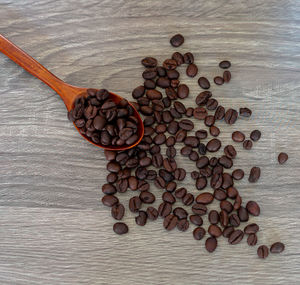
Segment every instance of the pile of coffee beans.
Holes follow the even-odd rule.
[[[128,210],[136,214],[135,220],[137,225],[143,226],[148,222],[161,218],[163,227],[168,231],[176,229],[183,232],[193,225],[193,238],[199,241],[207,236],[204,246],[208,252],[212,252],[216,249],[218,244],[217,240],[222,236],[227,239],[230,245],[238,244],[245,238],[249,246],[255,246],[258,241],[257,233],[260,227],[255,223],[242,226],[252,216],[260,216],[260,207],[256,201],[244,201],[234,183],[244,178],[244,171],[241,169],[229,170],[233,167],[237,152],[233,144],[225,145],[218,138],[220,130],[217,125],[220,120],[224,120],[226,124],[231,125],[235,124],[239,116],[247,118],[251,117],[252,111],[246,107],[240,108],[239,112],[233,108],[225,109],[213,96],[208,79],[202,76],[198,80],[199,85],[203,90],[196,96],[194,108],[185,106],[183,100],[189,96],[189,87],[185,84],[180,82],[180,73],[176,70],[178,66],[186,64],[186,75],[193,77],[197,76],[198,69],[191,52],[184,53],[174,52],[170,57],[164,60],[162,66],[158,65],[157,59],[150,57],[143,58],[141,62],[146,69],[142,74],[145,83],[133,89],[132,96],[136,101],[132,103],[142,116],[145,129],[145,133],[141,142],[135,147],[125,151],[118,152],[105,150],[108,172],[107,183],[101,187],[104,194],[102,200],[103,204],[111,208],[111,214],[114,219],[121,221],[125,213],[125,207],[119,200],[117,196],[127,191],[132,191],[133,195],[129,201]],[[178,165],[180,155],[187,157],[194,163],[196,169],[190,173],[199,194],[195,196],[182,183],[186,177],[186,170]],[[261,132],[253,129],[248,140],[243,132],[238,131],[232,132],[232,140],[237,143],[243,143],[244,149],[248,150],[261,138]],[[213,81],[218,85],[229,82],[231,78],[230,68],[231,64],[227,59],[219,63],[219,67],[225,70],[222,75],[215,77]],[[255,166],[251,170],[248,179],[251,183],[257,182],[260,177],[261,171],[259,167]],[[153,186],[161,190],[161,204],[156,208],[150,205],[158,198],[150,191]],[[117,222],[112,229],[118,234],[124,234],[128,232],[128,227],[125,223]],[[179,47],[184,41],[183,35],[176,35],[169,40],[173,47]],[[269,250],[267,246],[263,245],[257,248],[258,257],[264,258],[268,257]],[[271,246],[270,253],[278,253],[284,251],[284,244],[277,242]],[[219,210],[209,210],[209,205],[214,201],[219,204]],[[206,230],[203,226],[203,215],[208,215],[209,224]],[[287,155],[281,153],[278,159],[281,164],[287,160]],[[223,152],[220,156],[215,155],[221,148]],[[191,118],[199,122],[196,127]],[[209,138],[208,142],[204,143],[205,138]],[[181,203],[182,207],[173,205]]]
[[[76,124],[81,134],[85,136],[94,143],[106,146],[126,146],[134,144],[139,138],[137,133],[138,129],[138,120],[134,115],[134,109],[125,98],[117,103],[110,98],[110,94],[107,90],[103,89],[98,90],[94,89],[88,89],[86,96],[82,96],[77,98],[74,103],[74,108],[68,112],[68,119]]]

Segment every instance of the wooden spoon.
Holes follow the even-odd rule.
[[[64,102],[68,111],[70,111],[73,107],[75,99],[80,96],[86,96],[88,88],[84,88],[70,85],[58,78],[38,62],[22,50],[0,34],[0,51],[12,60],[34,76],[41,80],[56,92],[57,92]],[[134,115],[138,120],[138,135],[139,139],[133,144],[128,146],[105,146],[98,144],[96,144],[87,137],[81,134],[75,124],[74,125],[78,132],[88,141],[98,147],[109,150],[114,150],[119,151],[129,149],[134,147],[140,142],[143,137],[144,133],[144,126],[141,118],[139,114],[132,104],[129,103],[134,111]],[[117,103],[123,99],[123,98],[115,94],[110,92],[110,99]]]

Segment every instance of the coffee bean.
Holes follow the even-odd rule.
[[[250,234],[247,239],[247,244],[250,246],[255,246],[257,243],[257,238],[256,234]]]
[[[214,198],[212,194],[208,192],[206,192],[199,194],[196,198],[196,202],[200,204],[210,204],[213,200]]]
[[[133,90],[132,95],[134,99],[137,99],[143,96],[145,92],[145,90],[144,86],[139,86],[137,87]]]
[[[117,197],[113,195],[105,195],[104,197],[103,195],[102,202],[105,206],[111,207],[118,203],[119,201]]]
[[[258,257],[263,259],[267,258],[269,254],[269,250],[267,246],[263,245],[262,245],[258,247],[257,252]]]
[[[144,167],[138,167],[135,172],[136,177],[141,180],[142,180],[146,179],[148,172],[146,168]]]
[[[166,183],[168,183],[174,180],[174,175],[170,172],[169,172],[164,169],[160,169],[159,172],[159,176],[163,178]]]
[[[219,150],[221,146],[221,141],[217,139],[213,139],[211,140],[207,143],[206,148],[209,152],[215,152]]]
[[[195,224],[193,225],[201,226],[203,223],[203,218],[202,220],[201,216],[197,215],[190,215],[189,218],[191,223]]]
[[[242,240],[244,235],[243,231],[239,230],[234,230],[236,231],[233,231],[229,237],[228,242],[233,245],[237,244]]]
[[[282,152],[278,155],[278,160],[279,164],[284,164],[288,159],[288,155],[286,153]]]
[[[228,214],[225,210],[221,210],[219,217],[220,215],[220,223],[222,227],[227,227],[229,222]],[[228,236],[230,235],[228,232]]]
[[[238,210],[238,215],[241,222],[245,222],[249,220],[249,215],[247,210],[242,205]]]
[[[210,84],[207,78],[203,77],[201,77],[198,79],[198,83],[200,87],[204,89],[208,89],[210,88]]]
[[[242,203],[242,199],[240,195],[237,195],[233,206],[234,210],[238,210],[241,206]]]
[[[227,110],[225,114],[224,119],[227,124],[231,124],[230,125],[235,123],[237,119],[238,115],[237,111],[233,109],[231,109],[231,108]]]
[[[165,134],[160,134],[156,135],[153,139],[153,142],[158,145],[162,145],[161,144],[165,143],[166,139],[166,138]]]
[[[187,85],[183,84],[181,84],[178,86],[177,93],[179,98],[182,99],[186,99],[184,98],[188,97],[189,93],[189,89]]]
[[[222,231],[220,227],[214,224],[213,224],[209,226],[208,231],[209,234],[214,237],[220,237],[222,235]]]
[[[177,168],[174,172],[174,178],[179,181],[183,181],[186,176],[186,171],[182,168]]]
[[[223,170],[223,166],[219,164],[217,165],[213,168],[213,170],[212,175],[219,174],[220,175],[221,174],[222,176]],[[220,183],[224,182],[222,180],[221,179]]]
[[[167,72],[167,76],[170,80],[174,79],[178,79],[179,77],[179,72],[175,70],[168,70]]]
[[[231,226],[224,228],[223,232],[223,236],[226,238],[229,238],[232,233],[234,230],[235,229]]]
[[[174,158],[176,155],[176,150],[173,146],[169,146],[171,147],[168,147],[166,151],[166,155],[170,158]]]
[[[171,109],[170,107],[170,113],[173,118],[178,119],[182,117],[182,113],[181,115],[179,112],[178,113],[176,109],[172,107]]]
[[[184,42],[184,38],[181,34],[177,34],[171,37],[173,38],[170,39],[170,43],[173,47],[177,47],[181,46]]]
[[[240,108],[239,111],[240,116],[246,117],[250,117],[252,115],[252,111],[248,108],[244,107],[245,108]]]
[[[199,130],[195,132],[195,136],[200,139],[203,139],[207,138],[207,131],[205,130]]]
[[[214,116],[210,115],[208,115],[207,117],[206,115],[204,122],[206,126],[210,127],[215,123],[215,119]]]
[[[184,63],[188,64],[192,64],[194,61],[194,57],[192,53],[190,52],[186,52],[188,53],[185,53],[183,57],[184,57]]]
[[[163,225],[165,229],[169,231],[175,228],[177,224],[178,220],[178,219],[175,215],[171,214],[170,214],[164,218],[164,220]]]
[[[162,88],[167,88],[169,87],[171,83],[169,79],[165,77],[159,77],[156,81],[156,85]]]
[[[245,140],[243,143],[243,148],[247,150],[250,150],[252,148],[252,144],[253,145],[251,140]]]
[[[174,52],[172,56],[172,59],[176,60],[178,66],[179,66],[184,63],[184,59],[182,54],[178,52]]]
[[[153,207],[148,207],[146,212],[147,214],[148,219],[152,220],[156,220],[158,216],[158,211]]]
[[[217,76],[214,78],[214,83],[217,85],[221,85],[225,82],[224,81],[223,77]]]
[[[179,123],[179,127],[184,130],[189,131],[193,129],[194,128],[194,124],[191,120],[185,119],[181,120]]]
[[[252,167],[252,168],[250,172],[248,180],[250,183],[254,183],[257,182],[260,177],[260,174],[261,172],[259,167]]]
[[[181,150],[181,155],[186,156],[186,157],[190,155],[192,151],[192,147],[190,146],[184,146]]]
[[[193,232],[193,236],[195,240],[200,240],[204,238],[202,237],[204,237],[206,233],[205,229],[201,227],[198,227],[194,229]]]
[[[146,179],[149,180],[155,180],[157,178],[157,174],[155,170],[148,170],[147,176]]]
[[[115,151],[105,150],[104,153],[107,160],[110,161],[115,160],[117,153]]]
[[[204,91],[202,92],[197,96],[195,101],[197,105],[201,106],[206,104],[211,96],[212,96],[212,93],[209,91]]]
[[[225,114],[225,108],[222,106],[218,106],[215,112],[214,117],[215,115],[215,120],[222,120],[224,118]]]
[[[139,197],[143,203],[148,204],[150,204],[154,202],[155,201],[155,197],[151,192],[147,191],[142,191],[139,196]]]
[[[199,159],[199,155],[196,151],[192,151],[189,156],[189,159],[192,161],[197,161]]]
[[[218,212],[215,210],[211,210],[209,213],[208,218],[210,223],[214,225],[218,223],[220,218]]]
[[[209,161],[209,165],[212,167],[215,167],[218,163],[218,159],[215,157],[211,157]]]
[[[231,65],[231,63],[229,61],[225,60],[223,62],[222,60],[219,64],[219,67],[223,69],[228,69]]]
[[[270,250],[271,253],[282,253],[280,252],[284,251],[285,247],[283,243],[279,242],[275,242],[275,243],[271,245]]]
[[[254,201],[250,201],[246,204],[246,208],[249,213],[254,216],[259,216],[260,212],[260,208],[258,204]]]
[[[102,187],[102,191],[104,194],[111,195],[116,193],[117,191],[115,187],[116,186],[114,186],[111,184],[104,184]],[[111,174],[113,174],[112,172]]]
[[[164,192],[162,196],[162,200],[165,202],[172,204],[174,204],[176,201],[175,197],[169,192]]]
[[[118,222],[114,224],[113,229],[113,230],[115,233],[120,235],[125,234],[128,232],[128,227],[125,223],[119,222]]]
[[[183,231],[183,232],[188,230],[189,226],[189,223],[187,219],[182,219],[177,222],[177,227],[179,231]]]
[[[165,187],[166,191],[171,192],[175,191],[175,190],[177,186],[176,182],[172,181],[168,183],[167,184]]]
[[[201,177],[197,179],[196,184],[196,188],[199,190],[201,190],[205,188],[207,184],[207,179],[205,177]]]
[[[184,197],[186,195],[187,191],[185,188],[180,188],[176,190],[174,194],[175,194],[175,197],[180,199]]]
[[[235,149],[232,145],[228,145],[224,148],[224,152],[227,157],[233,159],[236,157],[237,153]]]
[[[199,169],[204,167],[208,165],[209,161],[208,157],[207,156],[204,156],[200,157],[196,164],[196,165]]]
[[[201,216],[206,214],[207,210],[207,207],[203,204],[194,204],[192,207],[192,211],[193,213]]]
[[[221,165],[225,168],[227,168],[227,169],[232,167],[233,163],[232,159],[227,157],[227,156],[224,155],[220,157],[218,161],[220,165]]]
[[[228,201],[224,200],[220,202],[220,207],[221,209],[227,211],[225,212],[229,213],[233,211],[233,205]]]
[[[236,188],[234,187],[229,187],[227,190],[227,194],[229,198],[234,199],[238,194],[238,192]]]
[[[257,224],[253,223],[248,225],[244,228],[244,233],[247,234],[254,234],[258,232],[259,228],[259,226]]]
[[[169,70],[176,69],[177,65],[177,62],[173,59],[166,59],[163,63],[163,67],[167,70]]]
[[[157,177],[154,182],[155,186],[160,189],[164,189],[166,185],[166,183],[163,178],[159,177]]]
[[[237,180],[241,180],[244,176],[244,171],[241,169],[237,169],[233,171],[232,174],[233,179]]]
[[[238,131],[236,131],[232,133],[232,140],[236,142],[243,142],[245,140],[245,136],[242,132]]]
[[[110,173],[108,174],[106,179],[108,183],[115,183],[117,181],[117,177],[118,178],[116,173]],[[104,193],[107,194],[109,193]]]
[[[221,173],[217,173],[213,174],[213,175],[211,179],[210,184],[213,189],[217,189],[221,187],[223,182],[223,177]]]
[[[155,58],[151,57],[144,57],[146,58],[142,59],[141,63],[146,67],[156,67],[157,63],[157,60]]]
[[[170,83],[170,86],[173,88],[177,88],[179,86],[180,82],[178,79],[172,79]]]
[[[173,214],[179,218],[177,219],[186,219],[188,215],[188,214],[185,209],[184,209],[180,207],[176,207],[173,211]]]
[[[211,126],[209,130],[211,135],[215,137],[217,137],[220,133],[220,129],[219,128],[215,126]]]
[[[129,208],[131,212],[138,212],[138,211],[141,207],[142,206],[142,202],[140,198],[137,196],[132,197],[129,201]]]
[[[238,227],[240,224],[240,220],[237,214],[232,214],[229,218],[229,223],[234,227]]]
[[[174,107],[178,113],[183,114],[187,113],[186,112],[186,108],[185,107],[181,102],[177,101],[175,102],[174,103]]]
[[[197,137],[193,136],[187,136],[184,141],[184,144],[187,146],[191,146],[189,147],[196,148],[199,144],[199,139]]]
[[[186,111],[185,115],[188,117],[192,117],[193,116],[194,108],[190,107],[186,109]]]
[[[135,217],[136,224],[140,226],[144,226],[146,224],[147,220],[147,213],[144,211],[139,211],[139,215]]]
[[[172,205],[170,203],[164,202],[160,204],[158,210],[158,212],[161,217],[165,217],[169,215],[171,213],[172,209]]]
[[[123,218],[125,211],[125,209],[123,205],[119,203],[120,204],[116,204],[112,206],[111,210],[111,214],[113,218],[117,220],[121,220]]]
[[[146,69],[142,74],[142,77],[145,79],[153,79],[157,76],[157,72],[156,68],[148,68],[150,69]]]
[[[192,64],[189,64],[186,70],[186,72],[187,76],[192,77],[192,78],[196,76],[198,72],[198,68],[194,63],[190,63]]]
[[[227,195],[225,191],[221,189],[215,189],[214,194],[214,198],[220,201],[225,200],[227,197]]]
[[[176,170],[177,166],[176,161],[172,158],[165,158],[163,161],[163,165],[165,169],[169,172],[174,172]]]
[[[193,114],[194,118],[195,118],[199,120],[204,120],[206,118],[207,114],[207,110],[205,108],[201,107],[198,107],[194,109]]]
[[[228,83],[231,79],[231,72],[227,70],[228,71],[224,71],[223,75],[223,79],[225,83]]]
[[[211,253],[212,252],[216,249],[217,245],[217,239],[214,237],[211,237],[207,238],[207,239],[205,243],[206,250]]]
[[[188,206],[192,204],[194,201],[194,196],[190,193],[186,193],[186,194],[182,199],[183,204]]]
[[[261,136],[261,132],[258,130],[253,130],[250,135],[251,140],[256,142],[257,141],[259,140]]]

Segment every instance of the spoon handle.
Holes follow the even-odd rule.
[[[58,78],[33,58],[10,41],[0,34],[0,51],[31,74],[41,80],[60,95],[68,109],[69,110],[72,106],[72,102],[74,101],[74,97],[81,91],[83,92],[87,89],[73,86],[68,84],[64,82]]]

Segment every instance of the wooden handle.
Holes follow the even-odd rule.
[[[64,101],[69,111],[72,106],[74,99],[80,92],[84,92],[87,88],[81,88],[70,85],[64,82],[58,78],[33,58],[0,34],[0,51],[31,74],[36,77],[42,81],[59,94]]]

